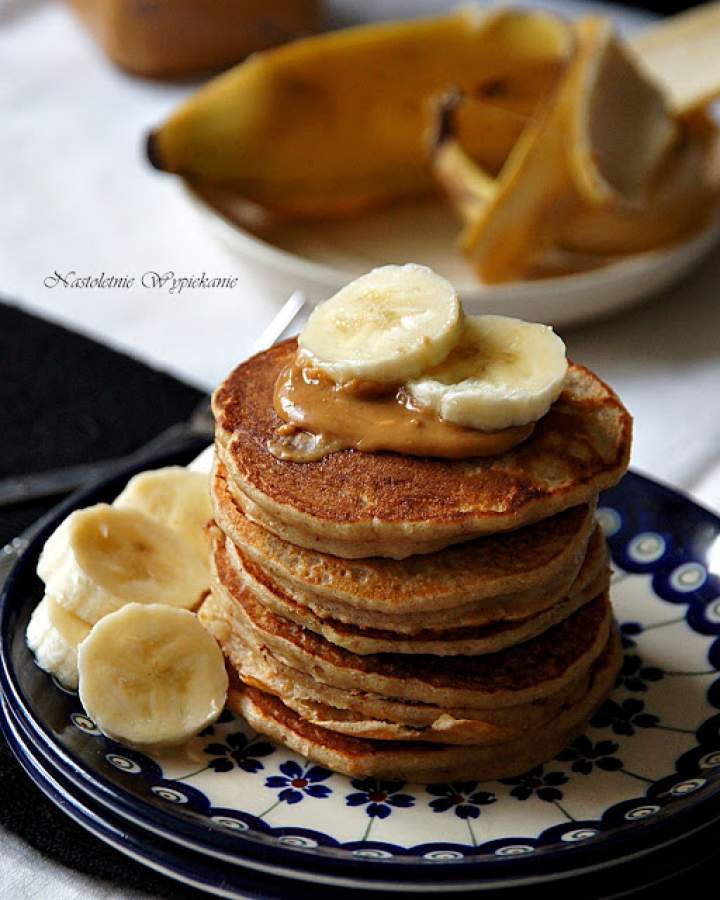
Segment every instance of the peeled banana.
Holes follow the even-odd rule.
[[[215,721],[223,709],[227,693],[228,679],[223,656],[216,641],[192,612],[164,605],[129,603],[121,609],[104,617],[81,644],[78,653],[79,693],[83,708],[105,735],[138,747],[162,747],[180,744]]]
[[[65,686],[71,689],[76,689],[78,684],[77,657],[78,646],[89,634],[91,626],[58,604],[50,595],[46,594],[32,613],[26,632],[26,640],[29,647],[33,652],[39,667],[55,677]]]
[[[418,406],[433,409],[440,418],[464,426],[486,431],[496,431],[537,421],[547,412],[562,390],[567,368],[565,345],[550,327],[503,316],[481,315],[465,317],[461,340],[443,362],[406,386],[407,391]]]
[[[31,615],[25,636],[39,666],[69,688],[78,688],[83,707],[104,734],[131,744],[145,747],[178,745],[214,721],[223,709],[228,682],[222,654],[216,642],[189,610],[197,605],[209,586],[208,546],[204,526],[210,515],[207,472],[171,467],[136,475],[113,505],[100,504],[73,512],[48,539],[38,562],[38,572],[48,591]]]
[[[530,424],[544,416],[563,388],[567,367],[564,343],[550,327],[503,316],[464,316],[452,285],[425,266],[410,265],[381,267],[353,281],[328,301],[316,307],[299,339],[299,362],[313,371],[319,368],[340,384],[361,381],[400,386],[415,406],[432,410],[440,419],[488,433]]]
[[[73,512],[47,540],[38,563],[38,574],[45,583],[47,592],[63,607],[91,625],[130,602],[158,604],[187,608],[195,607],[209,587],[208,563],[201,561],[194,545],[167,526],[134,509],[120,509],[103,503]]]
[[[540,11],[500,10],[482,13],[476,8],[466,8],[446,16],[356,27],[304,39],[255,56],[204,86],[151,135],[148,146],[150,161],[159,168],[182,175],[193,182],[220,186],[268,208],[296,215],[328,215],[351,212],[433,189],[424,146],[430,96],[453,85],[483,102],[461,122],[463,143],[490,173],[499,171],[515,140],[523,117],[533,114],[567,63],[572,46],[571,30],[558,16]]]
[[[300,361],[321,370],[338,383],[346,383],[356,379],[382,383],[401,383],[443,360],[458,340],[462,329],[462,312],[456,291],[449,282],[425,266],[408,264],[403,266],[391,265],[378,268],[352,281],[331,298],[315,308],[298,340]]]

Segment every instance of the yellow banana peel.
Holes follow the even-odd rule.
[[[220,186],[267,208],[296,216],[323,216],[353,212],[432,189],[433,183],[425,146],[429,98],[452,85],[483,102],[461,122],[461,138],[470,153],[492,172],[500,170],[519,134],[523,119],[538,108],[567,64],[572,44],[569,27],[555,14],[504,9],[484,14],[473,8],[440,17],[356,27],[308,38],[256,55],[204,86],[149,137],[148,150],[153,165],[199,184]]]
[[[491,283],[584,271],[623,255],[651,249],[680,239],[701,227],[718,204],[718,129],[704,111],[669,118],[654,89],[640,85],[635,93],[639,123],[636,128],[649,136],[640,161],[635,160],[634,179],[623,182],[613,177],[627,142],[628,123],[625,110],[619,110],[620,122],[611,122],[604,104],[613,96],[618,76],[627,84],[634,75],[628,72],[628,60],[621,59],[609,90],[589,91],[590,75],[597,77],[602,56],[606,59],[612,36],[607,21],[594,17],[577,23],[577,52],[543,110],[527,124],[496,179],[473,159],[455,127],[457,112],[465,102],[439,110],[444,120],[431,156],[436,177],[464,223],[459,245],[484,282]],[[605,128],[600,134],[618,143],[599,148],[589,135],[578,141],[578,130],[588,123],[588,105],[599,104]]]

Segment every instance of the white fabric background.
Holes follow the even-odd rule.
[[[209,389],[242,357],[277,309],[259,294],[234,257],[207,234],[172,179],[152,171],[144,159],[142,135],[192,90],[192,86],[168,86],[125,77],[112,68],[62,4],[51,0],[0,0],[0,122],[0,292],[28,307],[110,342]],[[627,315],[565,334],[571,356],[595,368],[619,393],[635,416],[636,432],[633,464],[636,468],[693,493],[710,506],[720,507],[720,252],[682,286]],[[131,897],[48,863],[12,836],[3,833],[0,857],[0,894],[13,898]],[[80,273],[164,271],[236,275],[239,280],[236,291],[190,291],[177,295],[139,289],[130,291],[47,289],[42,282],[55,269]],[[336,19],[348,20],[439,9],[450,4],[441,0],[347,0],[330,4]],[[625,28],[643,21],[641,14],[624,11],[621,18]],[[583,2],[583,11],[603,6]],[[568,8],[560,2],[545,5]]]

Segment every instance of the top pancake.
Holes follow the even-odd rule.
[[[526,442],[499,457],[458,461],[404,456],[392,453],[336,452],[316,462],[298,463],[275,458],[266,445],[281,422],[273,407],[274,384],[280,370],[292,360],[297,344],[293,338],[257,355],[237,367],[213,395],[218,454],[225,465],[237,499],[248,517],[293,543],[348,558],[383,556],[400,559],[415,553],[426,553],[476,536],[514,529],[591,500],[599,491],[617,483],[628,465],[632,420],[613,392],[588,369],[571,364],[563,393]]]

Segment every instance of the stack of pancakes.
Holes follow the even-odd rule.
[[[215,394],[216,464],[211,484],[214,513],[212,590],[199,615],[220,642],[232,673],[231,705],[260,732],[315,761],[346,774],[434,781],[465,777],[483,779],[515,775],[556,754],[581,729],[612,687],[620,664],[620,650],[608,596],[609,570],[607,549],[593,517],[598,491],[617,482],[627,467],[632,420],[610,389],[585,368],[571,364],[563,394],[523,444],[497,458],[456,461],[352,451],[338,451],[316,462],[279,461],[267,448],[281,422],[273,408],[274,380],[296,351],[295,341],[287,341],[237,367]]]

